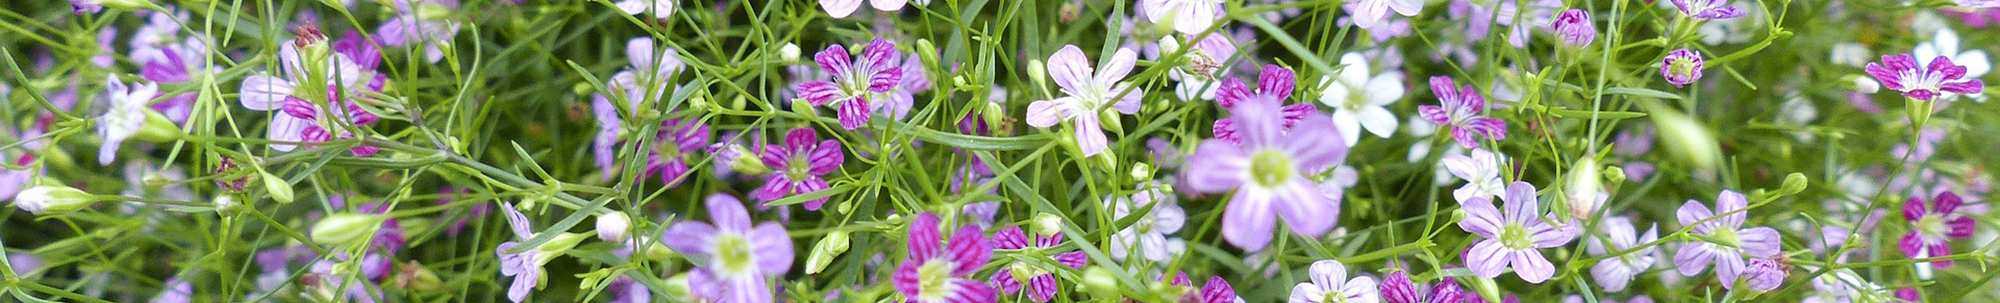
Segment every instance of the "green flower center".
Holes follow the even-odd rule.
[[[1671,71],[1677,76],[1689,76],[1693,74],[1695,67],[1691,60],[1675,60],[1670,67]]]
[[[951,263],[946,261],[933,259],[926,262],[918,268],[919,286],[919,299],[935,302],[942,301],[950,292],[946,289],[950,285],[952,268]]]
[[[1945,220],[1940,216],[1934,215],[1924,215],[1915,224],[1917,229],[1926,236],[1936,238],[1943,238],[1950,228],[1945,224]]]
[[[741,236],[732,234],[718,233],[713,243],[714,257],[720,268],[726,272],[738,274],[745,273],[755,264],[749,246],[749,241]]]
[[[1532,241],[1529,233],[1523,225],[1516,223],[1508,223],[1502,226],[1500,237],[1501,244],[1506,247],[1513,250],[1520,250],[1531,249]]]
[[[1732,229],[1723,228],[1714,230],[1711,236],[1713,236],[1719,244],[1726,245],[1730,247],[1741,247],[1742,242],[1736,230]]]
[[[789,160],[785,172],[787,176],[790,180],[796,181],[804,179],[810,176],[811,166],[806,156],[802,155],[796,155]],[[805,151],[809,153],[811,151]]]
[[[1254,184],[1267,188],[1272,188],[1280,186],[1294,176],[1294,167],[1292,159],[1281,151],[1274,149],[1265,149],[1257,152],[1252,156],[1250,168],[1251,178]]]

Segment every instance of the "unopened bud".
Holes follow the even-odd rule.
[[[239,205],[233,196],[228,194],[223,194],[215,197],[212,202],[215,209],[219,212],[227,211]]]
[[[17,193],[13,198],[16,205],[25,211],[38,215],[63,214],[82,209],[95,203],[94,196],[75,188],[59,185],[39,185]]]
[[[803,118],[808,120],[815,119],[818,117],[814,106],[807,100],[803,98],[794,98],[791,102],[790,110],[799,115]]]
[[[1667,146],[1669,153],[1700,169],[1711,170],[1717,167],[1721,161],[1721,154],[1715,137],[1707,127],[1691,117],[1664,106],[1654,106],[1648,109],[1654,124],[1659,125],[1659,132],[1662,145]]]
[[[696,301],[689,282],[690,279],[687,273],[681,273],[668,278],[664,281],[667,288],[663,291],[669,301],[688,302],[692,302]]]
[[[626,214],[618,212],[609,212],[596,216],[596,232],[599,239],[607,241],[617,242],[625,240],[630,227],[630,220]]]
[[[1849,89],[1853,91],[1865,94],[1873,94],[1879,91],[1880,87],[1879,83],[1870,77],[1858,74],[1849,76],[1850,81],[1849,85]]]
[[[927,39],[919,39],[916,44],[916,52],[918,57],[926,67],[933,67],[942,66],[938,57],[939,52],[933,42]],[[914,71],[917,72],[924,72],[922,71]]]
[[[1154,170],[1152,166],[1146,163],[1135,163],[1130,172],[1130,176],[1136,180],[1149,180],[1153,178]]]
[[[273,199],[282,203],[290,203],[294,201],[294,193],[290,185],[286,180],[268,172],[260,171],[260,179],[266,192]]]
[[[170,120],[157,111],[150,109],[141,109],[145,115],[145,117],[139,130],[133,137],[144,141],[160,143],[174,141],[184,135],[181,129]]]
[[[1598,167],[1593,154],[1586,154],[1573,166],[1566,190],[1570,217],[1576,219],[1586,219],[1594,216],[1599,206],[1602,185]]]
[[[1115,297],[1118,292],[1119,284],[1118,280],[1113,273],[1101,266],[1091,266],[1083,272],[1082,284],[1084,285],[1084,289],[1091,293],[1109,297]]]
[[[323,218],[314,225],[310,232],[310,239],[315,243],[327,246],[343,247],[355,243],[372,235],[378,225],[384,220],[380,216],[355,213],[336,213]]]
[[[1048,72],[1044,63],[1044,62],[1038,59],[1031,59],[1028,63],[1027,72],[1030,78],[1037,87],[1045,87],[1047,82]]]
[[[1039,213],[1034,216],[1033,226],[1036,233],[1041,236],[1052,236],[1062,233],[1063,221],[1063,217],[1048,213]]]
[[[807,260],[807,274],[815,274],[821,272],[831,263],[833,259],[845,252],[849,247],[849,236],[847,231],[834,231],[816,243]]]
[[[1174,36],[1167,36],[1159,39],[1158,43],[1161,54],[1170,54],[1178,52],[1181,50],[1182,45]]]
[[[398,273],[395,277],[395,285],[421,293],[439,293],[444,290],[445,285],[435,272],[415,262],[398,264]]]
[[[780,58],[786,62],[797,62],[800,60],[802,51],[799,46],[793,43],[785,43],[779,50]]]
[[[1786,176],[1778,192],[1783,195],[1793,195],[1801,192],[1809,186],[1809,181],[1807,177],[1801,173],[1794,172]]]
[[[1603,173],[1607,181],[1611,184],[1621,184],[1628,179],[1622,168],[1618,166],[1610,166],[1605,168]]]

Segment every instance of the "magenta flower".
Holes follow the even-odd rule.
[[[1331,229],[1337,219],[1339,201],[1329,199],[1320,193],[1315,183],[1306,177],[1323,173],[1341,163],[1347,151],[1346,144],[1327,114],[1308,115],[1291,132],[1283,129],[1284,122],[1276,101],[1263,96],[1236,105],[1235,115],[1229,117],[1241,131],[1242,145],[1218,139],[1203,141],[1185,169],[1188,187],[1197,192],[1212,193],[1235,192],[1224,214],[1222,231],[1225,239],[1237,247],[1252,251],[1263,248],[1270,240],[1275,221],[1273,215],[1283,218],[1293,233],[1314,238]]]
[[[1295,87],[1295,74],[1292,70],[1275,65],[1266,65],[1258,77],[1259,85],[1253,90],[1239,79],[1233,78],[1224,79],[1217,93],[1216,101],[1218,105],[1226,110],[1234,111],[1238,104],[1246,102],[1271,102],[1280,104],[1289,99]],[[1284,122],[1283,129],[1288,131],[1307,115],[1317,112],[1318,107],[1309,103],[1284,105],[1281,110]],[[1242,139],[1237,136],[1236,121],[1228,119],[1218,119],[1213,126],[1214,137],[1228,142],[1240,144]],[[1340,132],[1344,137],[1346,132]]]
[[[1494,278],[1510,267],[1524,280],[1531,283],[1540,283],[1552,277],[1556,268],[1538,249],[1563,246],[1576,237],[1575,231],[1555,224],[1557,218],[1539,213],[1536,189],[1526,182],[1515,182],[1508,186],[1505,194],[1501,196],[1505,207],[1505,215],[1486,198],[1474,198],[1467,201],[1464,208],[1468,216],[1458,225],[1468,232],[1483,237],[1464,254],[1465,261],[1471,271],[1485,278]]]
[[[654,141],[654,150],[650,151],[645,170],[647,176],[658,176],[667,187],[673,187],[688,177],[691,168],[688,162],[688,153],[703,150],[708,146],[712,135],[710,129],[698,119],[668,119],[663,121]]]
[[[1929,62],[1929,66],[1919,66],[1913,56],[1908,54],[1883,55],[1880,63],[1870,62],[1865,67],[1865,71],[1887,88],[1901,92],[1904,96],[1918,100],[1929,101],[1938,97],[1944,92],[1963,94],[1979,94],[1985,89],[1981,79],[1966,79],[1967,68],[1953,63],[1948,56],[1939,56]]]
[[[1903,236],[1898,243],[1901,251],[1910,258],[1926,258],[1953,254],[1947,242],[1955,238],[1967,238],[1972,236],[1976,227],[1975,220],[1959,209],[1963,202],[1958,195],[1950,191],[1945,191],[1936,195],[1928,206],[1917,197],[1909,198],[1903,208],[1903,215],[1913,226],[1912,230]],[[1949,267],[1954,263],[1950,260],[1933,261],[1939,267]]]
[[[1628,250],[1641,244],[1653,242],[1658,239],[1656,227],[1649,228],[1643,236],[1637,236],[1635,227],[1630,219],[1625,217],[1608,217],[1601,223],[1604,230],[1603,238],[1586,240],[1586,249],[1592,255],[1605,257],[1590,268],[1594,279],[1607,292],[1619,292],[1625,290],[1636,275],[1649,269],[1656,260],[1656,248],[1647,248],[1620,255],[1609,255],[1610,253]]]
[[[1451,127],[1451,136],[1464,148],[1478,148],[1481,143],[1472,136],[1476,134],[1496,141],[1504,140],[1506,133],[1506,123],[1500,119],[1481,116],[1486,100],[1470,85],[1458,87],[1450,77],[1435,76],[1430,79],[1433,92],[1440,100],[1440,106],[1422,105],[1418,107],[1419,113],[1424,119],[1441,126]]]
[[[687,221],[673,224],[661,236],[662,243],[696,261],[698,267],[689,273],[689,284],[696,296],[720,303],[765,303],[774,302],[772,289],[768,280],[782,275],[789,270],[794,257],[793,243],[783,226],[775,222],[753,223],[742,203],[735,198],[725,194],[713,194],[705,200],[713,224]]]
[[[1078,147],[1085,156],[1092,156],[1104,151],[1108,146],[1107,139],[1100,128],[1100,112],[1109,109],[1128,115],[1137,114],[1141,108],[1140,100],[1145,92],[1123,80],[1136,63],[1136,54],[1131,50],[1122,48],[1115,52],[1110,60],[1100,69],[1092,68],[1090,61],[1076,45],[1067,45],[1049,58],[1047,68],[1052,80],[1060,87],[1065,96],[1050,100],[1035,101],[1028,106],[1026,122],[1032,126],[1040,128],[1050,127],[1065,119],[1072,122],[1071,126]]]
[[[338,137],[347,139],[346,127],[323,127],[337,121],[345,121],[357,125],[371,125],[380,118],[343,99],[359,96],[365,91],[381,91],[387,76],[374,72],[380,61],[380,54],[373,43],[366,43],[357,32],[350,32],[343,38],[330,46],[326,45],[325,36],[311,25],[298,29],[298,39],[282,45],[278,54],[283,78],[260,73],[245,78],[241,84],[240,101],[245,108],[262,111],[282,111],[271,118],[266,135],[273,142],[267,145],[273,150],[292,151],[298,142],[322,142]],[[315,61],[302,57],[313,52],[302,52],[300,48],[315,49],[328,46],[333,52]],[[358,156],[372,155],[377,149],[367,146],[358,146],[350,150]],[[322,62],[324,66],[305,66],[306,62]]]
[[[1745,257],[1770,257],[1780,253],[1780,235],[1776,230],[1768,227],[1743,228],[1746,218],[1747,200],[1741,193],[1725,190],[1719,194],[1714,212],[1694,200],[1687,201],[1677,212],[1677,219],[1683,226],[1693,226],[1693,233],[1700,235],[1703,240],[1686,242],[1674,256],[1674,263],[1683,275],[1692,276],[1700,273],[1708,268],[1710,262],[1714,262],[1719,281],[1732,284],[1745,269]]]
[[[1702,70],[1706,67],[1701,52],[1689,49],[1678,49],[1668,53],[1662,61],[1660,69],[1662,76],[1671,84],[1678,88],[1684,86],[1702,78]]]
[[[767,177],[767,183],[750,194],[755,198],[768,202],[792,195],[810,193],[825,189],[830,186],[821,176],[838,169],[844,161],[845,156],[839,142],[835,140],[820,140],[817,134],[811,128],[797,128],[787,134],[782,145],[766,145],[761,156],[762,162],[774,171]],[[817,210],[829,199],[819,198],[803,203],[807,210]]]
[[[1728,5],[1728,0],[1672,0],[1671,2],[1685,15],[1697,19],[1708,20],[1729,19],[1741,17],[1746,14],[1736,7]]]
[[[992,253],[992,243],[975,226],[962,226],[952,237],[949,243],[945,243],[940,233],[938,217],[934,213],[924,212],[913,218],[908,228],[908,256],[892,277],[893,286],[906,298],[905,302],[920,303],[955,303],[998,302],[997,294],[993,288],[968,277],[987,263]]]
[[[817,64],[832,77],[832,81],[820,80],[801,83],[795,89],[815,107],[831,103],[839,103],[838,114],[841,126],[850,130],[858,128],[869,121],[871,109],[869,103],[882,101],[877,94],[889,92],[902,82],[903,72],[894,43],[883,39],[876,39],[865,48],[862,55],[851,62],[846,48],[838,44],[831,45],[814,57]]]
[[[1582,46],[1589,45],[1596,36],[1596,30],[1589,13],[1581,9],[1570,9],[1562,12],[1554,19],[1550,27],[1561,41],[1572,46]]]
[[[1025,274],[1030,277],[1026,284],[1029,298],[1036,302],[1048,302],[1060,290],[1056,275],[1048,272],[1043,272],[1030,266],[1016,266],[1001,269],[990,278],[992,284],[999,287],[1001,291],[1009,295],[1020,292],[1024,285],[1013,276],[1012,271],[1016,269],[1034,269],[1038,272]],[[1000,230],[994,234],[993,241],[996,248],[1013,250],[1030,249],[1045,250],[1060,245],[1063,239],[1063,234],[1037,235],[1033,237],[1034,242],[1030,243],[1027,235],[1020,227],[1016,226]],[[1079,270],[1087,264],[1087,256],[1080,250],[1053,254],[1052,258],[1063,265]]]
[[[1196,291],[1184,294],[1178,302],[1184,303],[1237,303],[1242,301],[1227,281],[1219,276],[1211,276],[1202,287],[1192,289]],[[1182,287],[1192,287],[1191,279],[1184,273],[1177,273],[1171,278],[1170,285]]]
[[[1427,294],[1420,292],[1420,286],[1412,282],[1405,271],[1396,271],[1386,275],[1380,285],[1380,294],[1383,302],[1392,303],[1459,303],[1466,299],[1464,291],[1453,278],[1444,278],[1436,285],[1431,288]]]

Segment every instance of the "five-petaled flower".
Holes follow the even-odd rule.
[[[1060,289],[1057,278],[1053,272],[1031,265],[1017,262],[1014,266],[1003,268],[991,277],[992,284],[999,287],[1001,291],[1010,295],[1021,291],[1024,285],[1027,289],[1029,298],[1035,302],[1049,302]],[[1043,250],[1053,248],[1061,244],[1063,237],[1062,233],[1029,236],[1022,228],[1015,226],[997,231],[992,238],[996,248],[1012,250],[1029,249]],[[1051,258],[1063,265],[1076,269],[1081,269],[1087,264],[1088,256],[1079,250],[1052,254]],[[1017,274],[1028,278],[1025,284],[1016,279]]]
[[[901,83],[904,71],[901,67],[900,54],[896,51],[894,43],[883,39],[876,39],[865,47],[861,56],[851,61],[847,49],[839,44],[830,45],[815,56],[815,61],[832,79],[802,82],[796,88],[800,95],[815,107],[837,102],[839,120],[842,127],[850,130],[858,128],[869,121],[872,108],[870,102],[881,102],[879,93],[888,93]]]
[[[1458,87],[1450,77],[1437,76],[1430,78],[1430,84],[1434,94],[1440,99],[1440,105],[1422,105],[1418,107],[1418,112],[1424,119],[1441,126],[1449,126],[1451,135],[1463,148],[1477,148],[1482,143],[1474,138],[1475,134],[1489,138],[1496,141],[1505,139],[1506,133],[1506,123],[1498,118],[1484,117],[1481,113],[1485,107],[1485,98],[1470,85]]]
[[[1308,273],[1309,281],[1296,284],[1293,288],[1289,299],[1289,303],[1376,303],[1381,301],[1381,296],[1375,279],[1367,276],[1356,276],[1349,280],[1346,266],[1335,260],[1320,260],[1311,264]]]
[[[1940,55],[1930,61],[1928,65],[1920,66],[1912,55],[1908,54],[1883,55],[1880,63],[1872,62],[1865,65],[1865,71],[1887,88],[1901,92],[1906,97],[1918,100],[1929,101],[1937,98],[1944,93],[1969,94],[1980,94],[1984,88],[1984,82],[1979,79],[1967,79],[1967,68],[1953,63],[1950,57]]]
[[[1026,120],[1029,125],[1042,128],[1050,127],[1065,119],[1072,122],[1071,126],[1078,147],[1085,156],[1092,156],[1104,151],[1108,145],[1107,138],[1100,128],[1100,112],[1109,109],[1126,115],[1137,114],[1141,108],[1140,100],[1145,92],[1123,80],[1136,63],[1136,54],[1128,49],[1120,48],[1102,68],[1093,69],[1088,59],[1076,45],[1067,45],[1049,58],[1047,69],[1052,79],[1061,89],[1065,96],[1050,100],[1035,101],[1028,106]]]
[[[1337,76],[1323,76],[1321,83],[1325,87],[1318,98],[1319,102],[1334,109],[1333,120],[1340,129],[1347,145],[1352,146],[1357,144],[1363,129],[1380,138],[1389,138],[1398,126],[1399,118],[1386,107],[1405,97],[1405,89],[1401,72],[1386,72],[1370,76],[1370,67],[1365,57],[1358,53],[1346,53],[1339,61],[1343,67]]]
[[[1334,125],[1325,115],[1308,115],[1289,131],[1284,129],[1278,101],[1262,94],[1235,105],[1234,115],[1229,118],[1241,132],[1242,144],[1216,139],[1204,141],[1192,157],[1187,170],[1187,186],[1196,192],[1213,193],[1235,191],[1223,215],[1222,234],[1228,242],[1240,248],[1253,251],[1264,248],[1270,240],[1275,221],[1272,216],[1282,217],[1293,233],[1314,238],[1331,229],[1337,219],[1339,201],[1328,199],[1308,177],[1330,170],[1342,162],[1348,150]]]
[[[1683,226],[1692,226],[1692,231],[1700,240],[1687,242],[1675,253],[1674,262],[1679,272],[1686,276],[1693,276],[1707,269],[1710,262],[1714,262],[1718,279],[1723,283],[1733,283],[1746,268],[1746,257],[1770,257],[1780,253],[1780,235],[1775,229],[1767,227],[1743,228],[1747,215],[1747,200],[1742,194],[1724,189],[1719,195],[1713,212],[1694,199],[1683,204],[1677,212],[1677,219]]]
[[[1672,0],[1671,3],[1675,5],[1678,10],[1685,15],[1692,18],[1706,20],[1729,19],[1741,17],[1745,15],[1743,11],[1727,3],[1731,0]]]
[[[919,303],[956,303],[997,302],[997,294],[993,288],[969,277],[988,262],[992,253],[992,242],[974,226],[961,226],[951,238],[949,242],[945,242],[940,232],[940,220],[934,213],[925,212],[915,216],[908,227],[908,255],[895,272],[892,281],[893,286],[906,298],[906,302]]]
[[[1929,258],[1953,254],[1947,242],[1955,238],[1967,238],[1972,236],[1977,225],[1974,219],[1961,210],[1962,198],[1952,191],[1943,191],[1935,196],[1928,205],[1918,197],[1910,197],[1904,205],[1902,213],[1912,226],[1912,230],[1903,236],[1898,243],[1899,249],[1909,258]],[[1954,263],[1950,260],[1930,261],[1938,267],[1949,267]]]
[[[1482,277],[1491,278],[1499,276],[1503,270],[1512,267],[1518,276],[1529,283],[1540,283],[1554,276],[1555,267],[1538,249],[1558,247],[1569,243],[1578,234],[1574,228],[1558,225],[1556,218],[1540,213],[1535,187],[1525,182],[1514,182],[1501,197],[1504,203],[1505,212],[1495,207],[1490,199],[1474,198],[1465,203],[1466,218],[1458,225],[1468,232],[1484,238],[1472,246],[1464,255],[1465,261],[1471,271]]]
[[[689,273],[689,283],[696,296],[720,303],[764,303],[775,302],[768,280],[782,275],[789,270],[794,256],[793,244],[788,233],[783,226],[776,222],[753,223],[741,201],[727,194],[716,194],[708,197],[705,202],[713,224],[700,222],[684,221],[671,226],[662,234],[661,243],[695,260],[698,267]]]
[[[1660,68],[1661,74],[1668,82],[1676,87],[1683,87],[1703,77],[1702,71],[1705,67],[1703,56],[1699,51],[1688,49],[1677,49],[1668,53],[1662,61]]]
[[[1605,257],[1594,265],[1591,270],[1594,280],[1608,292],[1617,292],[1625,290],[1635,276],[1651,267],[1656,260],[1656,249],[1651,247],[1629,252],[1640,244],[1651,243],[1658,239],[1656,227],[1651,227],[1641,236],[1637,236],[1635,227],[1628,217],[1610,217],[1604,219],[1601,226],[1605,232],[1600,238],[1585,240],[1587,250],[1590,254]],[[1611,255],[1615,252],[1624,252],[1621,254]]]
[[[783,144],[765,145],[761,158],[762,162],[773,170],[764,185],[750,194],[754,197],[767,202],[783,198],[788,195],[806,194],[826,189],[830,186],[821,176],[839,169],[845,159],[840,143],[835,140],[820,140],[816,132],[809,128],[799,128],[791,131],[785,136]],[[807,210],[817,210],[829,199],[823,197],[803,202]]]

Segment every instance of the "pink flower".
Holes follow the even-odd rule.
[[[1964,201],[1956,194],[1950,191],[1945,191],[1936,195],[1928,206],[1917,197],[1909,198],[1903,208],[1903,215],[1912,225],[1912,230],[1903,236],[1898,243],[1901,251],[1910,258],[1928,258],[1948,255],[1952,254],[1948,241],[1955,238],[1968,238],[1972,236],[1977,226],[1975,220],[1959,210]],[[1938,267],[1949,267],[1954,263],[1950,260],[1933,261]]]
[[[968,277],[987,263],[992,253],[992,244],[975,226],[963,226],[945,243],[939,231],[939,218],[933,213],[925,212],[913,218],[908,229],[908,254],[902,265],[897,269],[892,280],[893,286],[906,298],[905,302],[920,303],[990,303],[999,301],[994,288]]]
[[[1027,109],[1027,124],[1041,128],[1050,127],[1065,119],[1071,122],[1077,145],[1085,156],[1092,156],[1104,151],[1108,145],[1106,137],[1100,129],[1099,112],[1109,109],[1128,115],[1138,113],[1141,108],[1140,100],[1145,92],[1123,80],[1136,63],[1136,54],[1128,49],[1120,48],[1101,69],[1093,69],[1089,60],[1076,45],[1067,45],[1049,58],[1047,69],[1052,79],[1061,89],[1065,96],[1050,100],[1042,100],[1031,103]]]
[[[821,176],[838,169],[844,161],[845,156],[839,142],[835,140],[821,140],[811,128],[797,128],[786,134],[782,145],[766,145],[761,156],[762,162],[773,170],[764,186],[751,193],[753,197],[767,202],[783,198],[789,195],[804,194],[826,189],[830,186]],[[803,203],[807,210],[817,210],[829,199],[819,198]]]
[[[995,233],[993,241],[998,249],[1018,250],[1031,248],[1036,249],[1049,249],[1060,245],[1063,239],[1063,234],[1057,233],[1050,235],[1035,235],[1031,244],[1027,235],[1019,226],[1003,229]],[[1052,273],[1042,273],[1030,277],[1026,284],[1029,298],[1036,302],[1048,302],[1060,290],[1056,275]],[[1017,268],[1033,268],[1031,267],[1012,267],[1002,269],[991,277],[991,283],[998,287],[1007,294],[1011,295],[1020,291],[1024,285],[1015,278],[1012,271]],[[1071,251],[1069,252],[1057,253],[1052,256],[1057,262],[1075,269],[1080,269],[1086,265],[1088,257],[1082,251]]]
[[[876,39],[865,48],[862,55],[851,62],[847,51],[842,45],[832,45],[815,56],[816,63],[832,77],[830,81],[824,80],[803,82],[796,87],[799,95],[815,106],[839,102],[838,116],[842,127],[850,130],[858,128],[868,122],[872,108],[869,103],[883,101],[880,94],[889,92],[902,82],[903,74],[900,55],[896,52],[894,43],[881,39]]]
[[[1457,86],[1450,77],[1436,76],[1430,79],[1431,88],[1440,101],[1440,105],[1419,105],[1418,112],[1426,120],[1441,126],[1451,127],[1451,136],[1464,148],[1478,148],[1481,143],[1472,136],[1476,134],[1496,141],[1504,140],[1506,133],[1506,123],[1498,118],[1485,117],[1480,113],[1484,110],[1485,100],[1471,85]]]
[[[1662,61],[1660,69],[1662,76],[1671,84],[1678,88],[1684,86],[1702,78],[1702,71],[1705,67],[1704,60],[1700,52],[1689,49],[1678,49],[1668,53]]]
[[[1870,62],[1865,67],[1865,71],[1887,88],[1901,92],[1906,97],[1927,101],[1937,98],[1944,92],[1963,94],[1980,94],[1984,88],[1983,81],[1978,79],[1966,79],[1967,68],[1953,63],[1948,56],[1939,56],[1929,62],[1929,66],[1919,66],[1912,55],[1908,54],[1882,55],[1880,63]]]
[[[1525,182],[1516,182],[1508,186],[1506,194],[1501,197],[1505,205],[1505,214],[1493,205],[1491,200],[1484,198],[1473,198],[1465,203],[1466,218],[1457,224],[1469,233],[1483,237],[1464,254],[1465,261],[1471,271],[1482,277],[1490,278],[1496,277],[1510,267],[1524,280],[1531,283],[1541,283],[1552,277],[1556,268],[1538,249],[1559,247],[1569,243],[1577,234],[1574,230],[1555,224],[1555,218],[1539,213],[1536,188]]]

